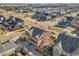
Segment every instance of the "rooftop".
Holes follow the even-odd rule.
[[[10,49],[15,48],[16,48],[16,45],[12,42],[7,42],[3,44],[0,43],[0,54],[10,50]]]

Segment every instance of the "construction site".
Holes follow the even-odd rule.
[[[79,25],[78,27],[79,21],[79,4],[0,4],[0,56],[79,56]]]

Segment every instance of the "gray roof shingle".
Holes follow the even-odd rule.
[[[46,32],[46,31],[36,27],[32,26],[29,30],[28,32],[30,35],[31,36],[35,39],[37,39],[37,40],[41,37],[44,32]]]
[[[16,45],[12,42],[6,42],[8,43],[0,44],[0,53],[6,52],[7,51],[13,48],[16,48]]]
[[[77,53],[75,54],[79,54],[79,52],[77,52],[75,51],[78,50],[79,46],[79,38],[74,37],[63,34],[60,34],[58,37],[58,41],[57,41],[55,46],[53,47],[59,47],[57,49],[61,50],[63,54],[64,51],[64,54],[71,54],[69,55],[73,54],[72,55],[76,52]],[[61,44],[60,45],[60,43],[61,43]],[[55,50],[54,49],[54,51],[55,51]],[[61,53],[60,52],[60,54],[61,54]]]

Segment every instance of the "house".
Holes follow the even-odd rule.
[[[24,21],[22,19],[12,16],[9,17],[9,19],[7,19],[3,16],[0,16],[0,25],[3,26],[3,29],[10,30],[11,30],[23,27]]]
[[[20,48],[17,48],[21,50],[19,51],[23,51],[24,50],[26,52],[21,52],[25,57],[27,54],[33,56],[43,56],[43,54],[42,54],[37,51],[36,50],[36,45],[35,45],[30,41],[29,40],[21,41],[20,37],[16,42],[17,42],[17,46]]]
[[[71,23],[74,19],[74,17],[70,16],[66,16],[66,18],[65,16],[63,20],[62,18],[62,22],[61,20],[57,26],[63,28],[68,28],[66,27],[71,26]]]
[[[66,16],[66,18],[65,16],[66,20],[70,22],[73,21],[75,17],[73,16]]]
[[[16,17],[12,16],[10,16],[7,22],[8,22],[8,28],[11,29],[16,29],[22,27],[24,23],[24,21]]]
[[[72,22],[71,23],[72,26],[76,28],[79,28],[79,16],[76,16]]]
[[[54,42],[55,41],[56,37],[52,35],[52,33],[48,31],[46,31],[35,26],[33,26],[27,31],[27,34],[25,33],[25,35],[21,37],[25,37],[25,38],[21,38],[15,42],[18,42],[19,45],[23,46],[23,47],[25,47],[27,50],[34,54],[33,55],[41,55],[44,54],[44,55],[52,55],[52,49]],[[28,37],[31,37],[31,38],[28,38]],[[25,39],[25,40],[22,40],[22,39]],[[23,41],[24,43],[22,43]],[[19,42],[19,41],[21,41]],[[21,40],[20,40],[21,39]],[[21,40],[22,40],[22,41]],[[21,42],[21,43],[20,42]]]
[[[56,38],[51,32],[48,32],[44,33],[38,42],[36,46],[37,51],[38,51],[43,54],[48,56],[52,55],[52,51],[54,43],[55,43]]]
[[[79,55],[79,38],[74,37],[64,34],[60,34],[58,37],[56,42],[53,48],[53,55],[56,56],[68,56],[77,55],[75,56]]]
[[[37,42],[45,32],[48,32],[44,30],[34,26],[32,26],[28,31],[28,34],[33,38],[31,39],[35,42]]]
[[[32,26],[28,31],[29,36],[30,34],[31,40],[31,41],[36,43],[36,50],[41,53],[45,55],[52,55],[51,50],[52,52],[52,48],[54,44],[54,42],[56,39],[55,35],[53,35],[50,31],[44,30],[34,26]]]
[[[11,42],[5,42],[7,43],[2,43],[4,44],[0,43],[0,55],[3,56],[7,56],[11,55],[15,53],[16,47],[15,43]]]
[[[3,22],[6,22],[6,18],[4,16],[0,15],[0,24],[3,24]]]

